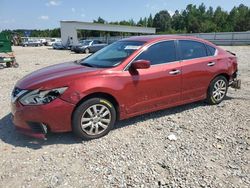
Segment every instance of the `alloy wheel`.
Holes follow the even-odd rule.
[[[89,135],[98,135],[105,131],[108,127],[111,121],[111,113],[110,111],[105,105],[101,104],[96,104],[91,106],[84,111],[82,116],[81,119],[81,127],[84,132]]]
[[[213,95],[214,100],[219,101],[223,99],[226,94],[227,89],[227,85],[225,81],[221,79],[219,80],[214,84],[213,92],[212,96]]]

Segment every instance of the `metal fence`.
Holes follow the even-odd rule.
[[[246,32],[228,32],[210,33],[201,33],[183,34],[179,34],[177,35],[186,36],[192,36],[204,39],[209,41],[217,45],[223,45],[227,46],[234,45],[250,45],[250,31]],[[95,40],[99,40],[104,42],[111,43],[121,39],[125,37],[123,36],[107,37],[103,36],[105,37],[90,37],[89,39]],[[129,36],[124,36],[127,37]]]
[[[209,41],[217,45],[227,46],[234,45],[250,45],[250,31],[246,32],[228,32],[208,33],[195,33],[183,34],[179,34],[177,35],[186,36],[192,36],[204,39]],[[99,40],[105,42],[109,44],[121,39],[129,37],[130,36],[114,36],[110,37],[106,36],[101,36],[103,37],[90,37],[87,39],[95,40]],[[30,37],[30,39],[42,39],[40,38],[46,39],[50,39],[47,37]]]
[[[203,33],[185,34],[181,34],[179,35],[186,36],[193,36],[207,40],[217,45],[228,45],[226,46],[235,45],[250,45],[250,31],[246,32],[229,32],[211,33]]]

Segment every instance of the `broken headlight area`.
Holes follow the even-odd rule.
[[[56,99],[66,91],[67,87],[63,87],[61,88],[57,88],[49,90],[39,90],[39,89],[28,92],[19,99],[20,103],[24,105],[40,105],[47,104],[51,102]]]

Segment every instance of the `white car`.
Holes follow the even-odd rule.
[[[53,44],[57,42],[61,42],[61,39],[57,38],[52,38],[51,40],[47,42],[48,47],[49,46],[53,46]]]
[[[40,40],[40,41],[43,45],[47,45],[47,40],[43,38],[38,40]]]

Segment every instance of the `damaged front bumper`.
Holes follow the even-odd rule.
[[[72,131],[71,122],[71,115],[73,111],[75,106],[59,98],[46,105],[34,105],[26,106],[22,105],[19,101],[14,102],[16,103],[11,103],[12,121],[15,126],[16,130],[26,135],[31,136],[36,138],[45,139],[48,132],[67,132]]]

